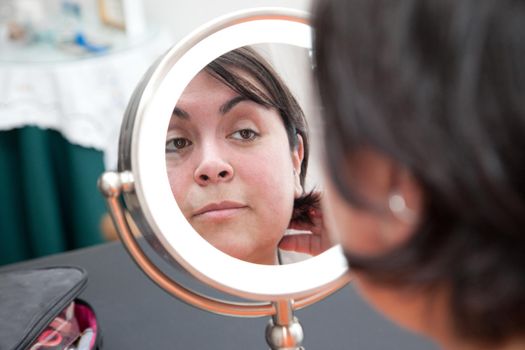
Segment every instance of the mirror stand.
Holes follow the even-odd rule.
[[[276,310],[275,314],[270,319],[266,329],[266,340],[271,350],[305,350],[301,345],[304,337],[302,327],[293,313],[293,303],[289,300],[282,300],[273,303]]]
[[[105,198],[108,209],[123,245],[134,261],[145,274],[160,287],[170,294],[192,306],[217,314],[240,317],[255,317],[272,316],[266,329],[266,340],[271,350],[302,350],[303,331],[301,326],[294,314],[294,310],[298,310],[323,299],[338,290],[347,283],[348,279],[341,279],[333,285],[315,293],[294,300],[286,299],[281,299],[271,302],[238,302],[215,299],[186,288],[169,277],[156,266],[143,251],[129,226],[120,198],[123,192],[134,192],[134,183],[133,174],[128,171],[121,172],[104,172],[98,180],[98,188]]]

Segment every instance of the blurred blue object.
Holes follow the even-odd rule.
[[[93,43],[88,40],[84,34],[84,33],[79,32],[75,34],[74,39],[74,43],[82,47],[89,52],[96,53],[102,53],[107,51],[110,47],[110,45],[98,44]]]

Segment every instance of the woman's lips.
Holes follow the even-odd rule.
[[[219,203],[213,203],[206,205],[194,212],[193,218],[203,219],[216,220],[226,219],[236,215],[248,207],[243,204],[235,202],[224,201]]]

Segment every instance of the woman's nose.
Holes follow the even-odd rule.
[[[198,166],[195,171],[194,177],[196,182],[201,185],[206,185],[210,184],[230,181],[233,177],[234,172],[232,166],[226,161],[215,151],[211,151],[204,155],[202,161]]]

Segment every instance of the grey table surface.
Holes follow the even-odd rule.
[[[172,297],[151,282],[129,257],[119,242],[115,242],[1,267],[0,272],[9,270],[48,266],[73,265],[82,267],[88,271],[89,278],[87,287],[80,297],[90,303],[95,309],[103,333],[103,349],[268,349],[263,335],[268,318],[236,318],[212,314],[190,306]],[[322,349],[375,350],[391,349],[408,350],[434,350],[438,348],[427,340],[400,329],[382,317],[363,301],[351,284],[322,301],[296,312],[305,332],[304,346],[306,350]],[[185,276],[187,285],[193,281]],[[170,266],[159,260],[160,265]]]

